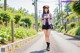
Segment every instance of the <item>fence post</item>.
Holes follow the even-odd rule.
[[[11,30],[12,38],[12,42],[14,42],[14,21],[12,19],[11,24]]]

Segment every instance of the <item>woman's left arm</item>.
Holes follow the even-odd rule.
[[[50,12],[50,21],[53,26],[52,18],[52,14]]]

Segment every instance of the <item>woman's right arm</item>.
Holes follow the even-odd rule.
[[[44,23],[44,20],[42,16],[41,22]]]
[[[44,18],[43,13],[41,16],[41,21],[43,25],[44,22]]]

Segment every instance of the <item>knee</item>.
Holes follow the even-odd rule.
[[[46,38],[49,38],[49,35],[45,35]]]

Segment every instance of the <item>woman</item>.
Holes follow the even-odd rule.
[[[47,45],[46,50],[49,51],[50,49],[50,40],[49,39],[51,26],[52,24],[52,16],[50,12],[49,11],[49,6],[43,6],[43,10],[42,19],[42,30],[44,31],[46,43]]]

